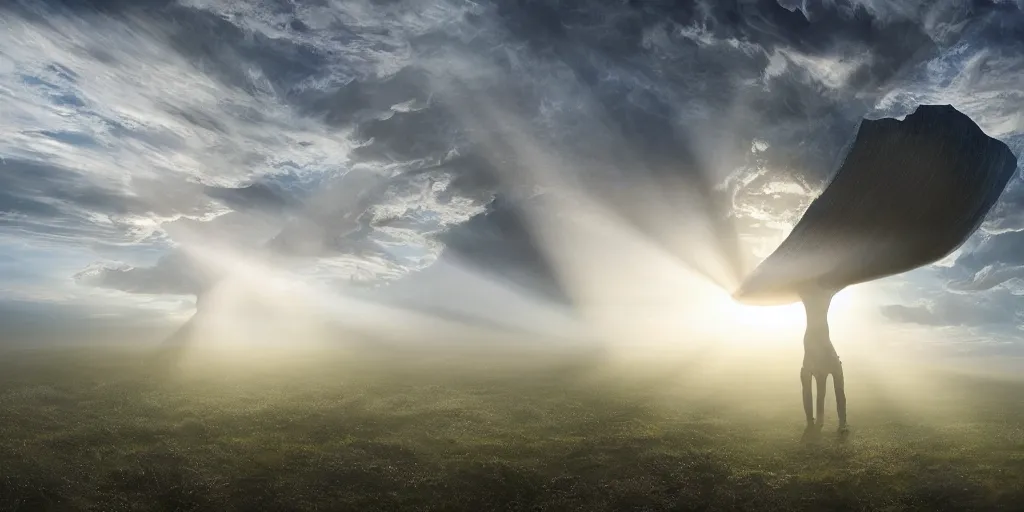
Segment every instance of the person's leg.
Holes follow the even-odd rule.
[[[828,373],[824,373],[815,376],[817,387],[816,405],[817,419],[817,424],[821,426],[824,422],[824,417],[825,399],[827,391],[826,385],[827,385]]]
[[[840,366],[835,372],[833,376],[834,387],[837,405],[837,411],[840,429],[846,429],[847,423],[846,400],[842,367]]]
[[[811,372],[805,368],[801,368],[800,377],[802,388],[803,404],[805,412],[807,424],[809,425],[813,424],[814,420],[812,410],[812,401],[811,378]]]

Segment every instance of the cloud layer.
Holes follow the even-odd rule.
[[[199,293],[209,276],[197,277],[187,255],[190,247],[205,246],[284,261],[290,270],[323,283],[384,283],[429,270],[446,249],[485,272],[525,279],[536,292],[568,302],[549,257],[538,249],[537,212],[530,201],[539,191],[554,199],[584,192],[700,270],[713,272],[673,239],[672,223],[706,222],[717,231],[737,230],[740,241],[718,240],[720,257],[736,242],[741,266],[749,266],[775,247],[822,186],[863,117],[904,116],[921,103],[951,103],[1019,154],[1024,148],[1023,94],[1016,81],[1024,70],[1024,15],[1016,3],[1004,1],[879,1],[573,2],[432,0],[428,2],[201,0],[126,2],[25,2],[0,7],[0,243],[24,248],[13,263],[81,301],[96,294],[123,299]],[[1017,255],[1024,184],[1015,179],[979,233],[921,291],[922,306],[893,306],[883,311],[896,321],[960,324],[941,303],[954,291],[971,295],[962,308],[992,311],[1013,303],[1024,264]],[[32,261],[22,254],[50,250],[75,252],[76,271]],[[10,288],[29,289],[32,283],[10,281]]]

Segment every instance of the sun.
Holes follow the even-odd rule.
[[[732,319],[736,327],[747,328],[769,329],[774,330],[801,326],[806,322],[802,303],[797,303],[775,306],[751,306],[733,301],[728,308],[728,317]]]
[[[775,306],[754,306],[735,301],[731,296],[724,294],[709,301],[708,315],[707,319],[721,330],[730,334],[741,334],[736,338],[754,341],[784,336],[789,337],[802,334],[806,324],[806,316],[801,302]],[[838,293],[833,299],[829,317],[833,317],[849,308],[853,294],[847,289]]]

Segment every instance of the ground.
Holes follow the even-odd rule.
[[[901,395],[881,400],[847,371],[852,431],[847,439],[837,436],[832,413],[819,437],[804,441],[796,369],[779,370],[772,380],[680,378],[680,374],[698,373],[686,364],[642,371],[611,371],[596,357],[505,357],[457,359],[411,357],[386,364],[359,356],[318,357],[276,364],[196,364],[192,370],[159,371],[145,364],[141,350],[80,348],[5,351],[0,362],[0,510],[354,510],[584,510],[588,511],[657,510],[1024,510],[1024,383],[951,374],[940,379],[942,392],[925,393],[908,408]]]

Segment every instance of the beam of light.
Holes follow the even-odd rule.
[[[469,93],[450,102],[464,124],[492,157],[511,156],[517,166],[495,165],[504,188],[522,193],[532,190],[550,191],[555,199],[525,213],[529,226],[580,311],[582,328],[574,336],[601,339],[623,358],[656,359],[672,351],[676,362],[684,360],[694,364],[668,365],[665,376],[686,372],[686,379],[764,370],[767,353],[796,367],[804,321],[802,306],[752,307],[736,304],[730,296],[740,277],[737,236],[722,205],[716,202],[713,176],[694,169],[692,178],[672,183],[649,178],[640,167],[626,183],[606,184],[589,178],[591,163],[559,152],[518,116]],[[508,334],[487,324],[500,319],[528,327],[542,315],[507,319],[507,306],[520,299],[541,311],[553,309],[550,304],[514,292],[496,300],[490,311],[464,305],[451,308],[458,318],[421,309],[430,302],[420,298],[403,303],[374,302],[341,289],[330,290],[264,261],[258,262],[229,251],[201,249],[198,243],[189,250],[202,260],[215,263],[226,276],[210,296],[210,307],[199,329],[206,337],[239,349],[253,346],[261,339],[284,345],[335,337],[314,311],[357,336],[373,336],[421,346],[453,339],[524,344],[523,333]],[[485,274],[458,267],[468,277],[454,294],[478,290],[509,292],[509,287]],[[853,292],[842,292],[834,301],[833,316],[846,315]],[[614,187],[626,185],[626,194],[618,194]]]
[[[804,317],[788,309],[778,323],[779,311],[761,311],[734,306],[722,283],[737,281],[719,278],[730,265],[729,259],[716,249],[722,245],[712,240],[714,223],[708,217],[722,214],[699,204],[690,209],[684,202],[672,216],[667,211],[651,219],[658,232],[670,233],[668,245],[635,226],[591,188],[575,187],[587,177],[580,163],[563,158],[532,135],[515,115],[500,111],[482,102],[472,102],[462,95],[460,104],[471,105],[459,111],[481,143],[495,154],[510,153],[520,166],[499,176],[510,189],[523,186],[524,176],[516,170],[526,170],[526,182],[553,193],[558,199],[545,203],[541,209],[525,211],[529,224],[588,324],[608,342],[637,351],[648,345],[697,345],[697,340],[717,337],[764,337],[766,326],[800,327]],[[716,317],[710,322],[691,313],[706,310],[704,302],[724,299],[722,307],[710,309]],[[709,192],[697,189],[688,193]]]
[[[445,314],[431,308],[429,296],[390,303],[385,293],[377,302],[339,287],[330,289],[274,265],[270,258],[256,259],[232,251],[207,249],[206,242],[189,244],[190,253],[216,267],[225,277],[211,296],[207,314],[215,318],[199,325],[205,338],[236,347],[254,346],[261,337],[271,344],[287,345],[338,336],[325,323],[346,328],[351,336],[367,336],[421,345],[455,339],[478,341],[502,339],[522,346],[527,338],[550,339],[554,330],[576,339],[599,339],[621,356],[655,358],[668,351],[680,356],[701,354],[707,371],[720,361],[725,367],[734,366],[744,357],[721,361],[722,354],[737,353],[749,355],[791,347],[783,352],[791,355],[799,350],[804,320],[800,304],[771,308],[746,307],[735,303],[730,296],[732,258],[722,253],[723,243],[714,241],[717,218],[726,214],[699,201],[661,209],[659,204],[643,205],[644,194],[636,195],[637,209],[647,209],[647,229],[640,227],[621,211],[622,204],[606,201],[608,192],[599,184],[577,187],[588,178],[585,163],[563,156],[531,132],[517,116],[468,98],[458,113],[480,143],[494,155],[509,154],[519,163],[516,170],[497,165],[500,180],[511,190],[537,189],[553,191],[554,201],[543,201],[543,208],[525,211],[527,222],[575,302],[580,322],[564,321],[559,332],[555,320],[543,316],[554,309],[551,304],[523,294],[481,272],[455,265],[464,278],[455,294],[471,294],[477,290],[493,296],[491,308],[472,307],[480,304],[454,305]],[[509,306],[516,302],[535,308],[535,313],[509,316]],[[495,320],[524,327],[519,333],[510,333],[494,327]],[[834,315],[844,316],[847,292],[837,297]],[[694,190],[680,189],[676,199],[712,192],[698,187]]]
[[[754,307],[737,304],[718,285],[685,266],[663,247],[590,202],[579,206],[585,220],[556,226],[564,243],[549,245],[578,276],[573,286],[585,314],[579,337],[595,336],[614,343],[599,372],[614,374],[623,384],[647,390],[653,402],[671,411],[678,408],[682,396],[690,407],[708,407],[720,414],[800,419],[799,408],[767,407],[763,404],[798,398],[794,384],[799,365],[799,339],[804,319],[799,304],[777,307]],[[499,331],[476,322],[461,322],[356,296],[340,288],[323,286],[265,260],[229,250],[200,245],[187,249],[194,257],[227,273],[211,296],[199,329],[206,347],[192,354],[202,362],[223,360],[235,369],[258,361],[279,369],[310,345],[344,347],[357,337],[371,337],[371,343],[398,346],[390,357],[412,354],[467,354],[470,344],[521,347],[531,341],[550,344],[554,338]],[[845,328],[836,341],[846,358],[849,395],[855,411],[879,411],[893,418],[943,421],[957,416],[955,411],[933,399],[935,393],[952,393],[958,390],[942,386],[941,374],[903,364],[895,368],[889,351],[886,356],[848,349],[864,342],[850,337],[857,331]],[[837,295],[832,315],[842,322],[858,306],[859,290],[854,287]],[[452,347],[451,339],[465,339],[469,344]],[[881,331],[863,330],[862,336],[878,336]],[[491,282],[486,275],[477,276],[483,282]]]
[[[753,306],[736,301],[732,296],[722,293],[716,293],[708,300],[713,301],[709,309],[718,311],[710,316],[713,322],[731,323],[734,328],[757,332],[772,331],[779,331],[799,335],[802,331],[806,322],[803,304],[799,302],[773,306]],[[834,295],[830,309],[830,316],[834,318],[848,314],[853,300],[854,289],[847,288]]]
[[[588,111],[594,122],[591,129],[599,132],[603,144],[595,144],[588,156],[569,156],[542,141],[538,133],[514,112],[499,107],[486,94],[467,85],[473,81],[465,77],[464,63],[441,65],[436,87],[438,91],[448,91],[448,105],[479,142],[493,155],[509,155],[515,166],[493,161],[506,190],[531,189],[551,191],[560,196],[597,203],[609,214],[641,231],[653,242],[663,245],[687,267],[724,288],[734,289],[748,269],[743,268],[740,244],[715,176],[727,174],[721,169],[711,170],[702,162],[680,163],[677,169],[646,169],[642,155],[633,152],[598,111]],[[551,220],[550,214],[536,220],[540,232]],[[630,168],[608,169],[615,162],[627,162]],[[716,162],[711,154],[697,159],[710,163]]]
[[[442,316],[409,308],[409,304],[397,305],[348,292],[342,288],[325,286],[259,258],[249,257],[226,248],[198,244],[185,248],[190,256],[219,276],[216,285],[204,296],[202,309],[197,313],[190,335],[196,339],[187,350],[202,349],[236,354],[259,348],[271,348],[277,350],[295,350],[318,347],[344,347],[371,340],[409,345],[427,345],[463,340],[473,340],[480,343],[511,343],[512,338],[521,338],[522,334],[479,322],[468,322],[456,316]],[[573,336],[573,326],[565,319],[548,315],[545,322],[535,328],[532,337],[549,343]],[[541,320],[540,316],[527,316],[523,319]]]

